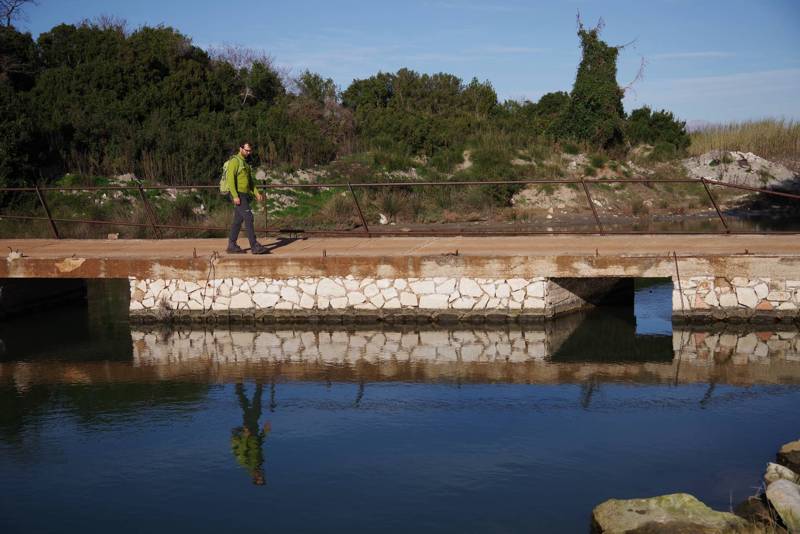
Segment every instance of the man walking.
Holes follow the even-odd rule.
[[[240,144],[238,152],[227,164],[226,178],[228,187],[234,206],[234,216],[226,252],[232,254],[245,253],[243,249],[238,246],[237,241],[242,224],[244,223],[250,246],[251,254],[264,254],[270,251],[256,240],[254,226],[254,218],[251,207],[251,203],[254,195],[256,200],[261,201],[263,197],[256,187],[252,169],[247,160],[253,150],[249,142]]]

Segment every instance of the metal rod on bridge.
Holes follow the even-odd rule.
[[[356,207],[363,226],[368,236],[370,236],[370,231],[363,213],[359,203],[352,186],[348,181],[347,185],[350,191]]]
[[[708,196],[712,203],[716,211],[718,216],[724,227],[727,234],[731,233],[730,229],[721,212],[709,188],[705,178],[701,176],[701,181],[705,189]]]
[[[55,239],[60,239],[59,233],[43,194],[38,185],[39,184],[35,184],[35,189],[40,202],[44,210],[51,229],[51,231]]]
[[[594,216],[596,224],[601,234],[605,234],[603,226],[600,220],[595,207],[591,196],[589,192],[588,187],[585,181],[581,179],[582,184],[589,204]]]
[[[145,207],[146,212],[152,228],[154,232],[157,239],[161,239],[162,235],[157,223],[157,220],[150,204],[147,199],[143,188],[140,182],[138,186],[140,197]]]

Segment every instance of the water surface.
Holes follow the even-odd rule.
[[[751,494],[780,444],[797,438],[800,389],[800,335],[795,331],[733,329],[673,330],[669,320],[670,286],[658,285],[639,289],[636,308],[607,309],[523,328],[382,329],[378,327],[173,330],[127,325],[124,300],[94,285],[88,308],[62,309],[0,325],[0,474],[0,531],[83,531],[108,525],[122,532],[185,530],[204,532],[233,528],[280,531],[587,532],[591,509],[605,499],[648,496],[679,491],[690,492],[717,509],[726,509]]]

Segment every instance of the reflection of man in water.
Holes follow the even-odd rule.
[[[243,383],[238,383],[235,387],[236,394],[243,414],[243,425],[232,430],[231,444],[233,453],[240,465],[248,470],[255,485],[265,485],[265,476],[263,468],[264,459],[263,452],[263,443],[270,430],[270,423],[266,422],[262,430],[259,426],[259,421],[261,414],[261,407],[262,385],[257,383],[252,402],[247,399]]]

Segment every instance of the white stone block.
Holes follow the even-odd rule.
[[[506,299],[510,297],[511,293],[511,289],[509,285],[504,283],[498,285],[496,291],[495,296],[500,299]]]
[[[172,295],[170,300],[175,303],[185,303],[189,301],[189,295],[184,291],[180,290],[176,290]]]
[[[368,285],[363,288],[363,295],[369,299],[379,294],[379,289],[376,284],[373,283]]]
[[[416,307],[418,303],[417,298],[413,293],[407,292],[401,292],[400,295],[400,302],[403,307]]]
[[[544,298],[526,298],[523,303],[523,309],[545,309],[545,302]]]
[[[279,310],[291,310],[295,308],[295,304],[291,302],[285,301],[281,301],[275,305],[274,309]]]
[[[755,308],[759,301],[760,300],[757,295],[753,288],[745,287],[736,287],[735,292],[739,303],[749,308]]]
[[[356,291],[352,291],[347,294],[347,298],[349,305],[354,306],[366,302],[366,298],[363,293]]]
[[[166,286],[165,281],[159,279],[154,281],[149,285],[149,291],[154,295],[158,295]]]
[[[317,308],[321,310],[323,310],[327,309],[330,305],[330,299],[326,297],[317,297]]]
[[[144,306],[140,302],[135,300],[131,300],[130,302],[129,309],[132,311],[143,310]]]
[[[462,296],[480,297],[483,295],[483,291],[477,283],[473,279],[469,278],[461,278],[459,281],[459,291]]]
[[[253,302],[249,294],[245,293],[238,293],[230,299],[230,303],[229,305],[230,309],[244,309],[253,308]]]
[[[153,307],[155,303],[155,302],[154,298],[150,297],[149,298],[145,298],[141,303],[143,307],[148,309]]]
[[[305,282],[300,284],[300,290],[304,293],[313,297],[316,295],[317,285],[316,283],[305,283]]]
[[[525,296],[525,290],[518,290],[513,292],[512,293],[511,297],[514,302],[516,302],[520,303],[524,300]]]
[[[747,287],[750,281],[750,279],[741,277],[734,277],[731,281],[731,285],[735,287]]]
[[[795,310],[797,309],[797,305],[792,302],[783,302],[776,308],[779,310]]]
[[[397,298],[393,298],[391,299],[386,301],[384,305],[383,304],[383,309],[400,309],[401,307],[401,303],[399,299]]]
[[[288,286],[281,288],[280,295],[282,299],[293,304],[299,304],[300,300],[300,296],[297,290],[293,287]]]
[[[308,294],[303,294],[300,299],[299,306],[303,309],[313,309],[315,306],[315,301],[314,297],[313,297]]]
[[[354,305],[354,308],[360,310],[375,310],[376,308],[372,303],[368,302],[364,302],[364,303]]]
[[[448,295],[448,302],[451,303],[460,298],[461,298],[461,294],[457,291],[454,291],[454,292]]]
[[[783,302],[791,300],[791,294],[786,291],[773,291],[768,293],[767,300],[775,302]]]
[[[295,288],[299,287],[299,280],[298,280],[294,278],[289,278],[291,279],[286,280],[286,285],[289,287]]]
[[[384,298],[388,300],[390,299],[397,298],[399,294],[397,290],[393,287],[389,287],[381,290],[381,294]]]
[[[370,298],[369,301],[376,309],[381,309],[384,304],[385,304],[385,300],[382,295],[379,293]]]
[[[393,281],[392,279],[388,279],[382,278],[384,279],[378,279],[376,282],[377,287],[382,290],[390,288],[392,285]]]
[[[187,304],[188,309],[194,311],[200,311],[204,309],[202,302],[199,302],[194,300],[190,300]]]
[[[528,281],[524,279],[517,278],[507,280],[507,282],[513,292],[523,289],[528,285]]]
[[[529,297],[543,299],[545,296],[545,292],[546,282],[541,281],[537,281],[530,284],[527,288],[527,296]]]
[[[258,293],[253,295],[252,299],[257,308],[263,309],[272,308],[278,303],[279,299],[278,295],[266,293]]]
[[[406,280],[402,279],[396,279],[394,282],[393,287],[399,291],[401,291],[407,288],[408,287],[408,283]]]
[[[502,299],[496,298],[490,298],[485,308],[485,309],[490,310],[499,309],[501,306]]]
[[[709,306],[714,308],[719,307],[720,303],[719,299],[714,291],[709,291],[704,298],[704,302]]]
[[[759,283],[758,285],[754,286],[754,290],[759,300],[766,298],[769,293],[769,288],[767,284],[763,283]]]
[[[511,300],[508,304],[508,308],[513,310],[517,310],[522,309],[522,303],[520,302],[515,301]]]
[[[277,295],[279,294],[282,287],[283,286],[279,283],[274,281],[267,286],[267,292],[271,294],[275,294]]]
[[[351,279],[349,277],[344,280],[344,285],[345,289],[349,292],[354,292],[360,289],[360,280]]]
[[[347,307],[348,303],[348,299],[345,297],[339,297],[331,299],[330,304],[331,308],[336,309],[343,309]]]
[[[317,287],[317,294],[322,297],[330,298],[346,296],[346,289],[329,278],[322,278]]]
[[[422,309],[447,309],[448,305],[448,299],[447,295],[425,294],[420,297],[419,307]]]
[[[252,287],[253,294],[266,293],[267,291],[267,287],[268,287],[266,283],[262,281],[260,281],[250,287]]]
[[[488,283],[486,284],[482,284],[481,287],[487,296],[491,297],[495,297],[496,288],[496,284],[492,283]]]
[[[435,293],[435,283],[431,280],[426,280],[410,283],[411,291],[418,295],[427,295]]]
[[[452,308],[460,310],[471,310],[474,306],[476,302],[476,299],[469,297],[462,297],[452,302]]]
[[[454,291],[456,284],[456,279],[445,279],[436,285],[435,290],[436,294],[441,294],[450,295]]]
[[[485,309],[490,299],[491,298],[487,295],[483,295],[478,301],[473,308],[475,310],[481,310]]]
[[[719,296],[719,305],[723,308],[735,308],[739,306],[739,301],[738,303],[737,297],[735,293],[724,293]]]

